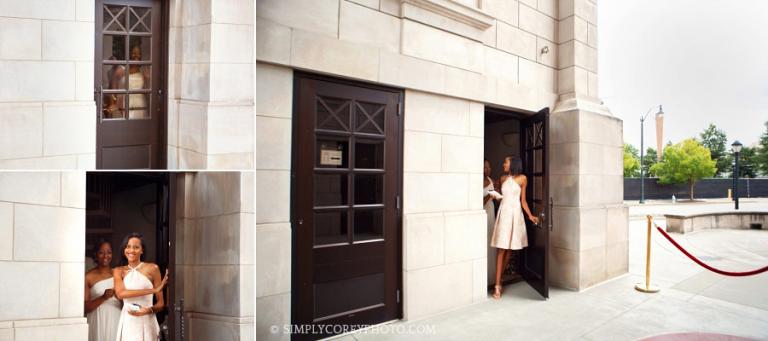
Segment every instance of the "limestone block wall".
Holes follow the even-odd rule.
[[[412,6],[409,1],[389,0],[321,0],[308,2],[299,0],[258,0],[256,11],[256,59],[260,62],[269,63],[439,94],[530,111],[537,111],[544,107],[553,107],[557,99],[555,80],[558,50],[556,39],[557,6],[555,0],[539,1],[486,0],[458,8],[484,22],[488,27],[481,30]],[[546,47],[548,53],[540,53]]]
[[[85,228],[85,172],[0,172],[0,274],[0,287],[2,291],[0,302],[0,340],[7,341],[53,340],[72,341],[87,341],[88,328],[83,312],[84,262],[83,256]]]
[[[405,101],[403,245],[404,319],[414,319],[486,300],[487,258],[486,214],[482,207],[482,176],[484,139],[484,106],[480,103],[414,91],[406,91]]]
[[[256,189],[258,196],[256,207],[256,262],[258,270],[256,276],[257,340],[289,339],[289,335],[271,333],[270,328],[274,325],[281,326],[290,324],[291,279],[291,265],[290,184],[293,87],[293,72],[290,68],[261,63],[257,63],[257,109],[256,122],[257,130]]]
[[[253,169],[254,165],[254,35],[253,0],[218,1],[204,0],[171,0],[170,6],[169,55],[168,152],[168,168],[195,169]]]
[[[93,89],[94,23],[94,2],[90,0],[9,0],[0,2],[0,169],[91,169],[95,167],[95,140],[96,120]]]
[[[254,320],[254,222],[254,178],[252,172],[202,172],[188,173],[177,179],[180,190],[177,194],[177,228],[178,232],[177,243],[182,246],[177,252],[177,265],[181,275],[176,287],[177,292],[184,293],[187,324],[186,336],[188,340],[253,340]]]
[[[554,228],[550,235],[550,283],[560,287],[580,290],[628,272],[628,209],[623,203],[622,130],[622,122],[617,118],[585,110],[571,110],[553,113],[551,117],[551,165],[550,188],[554,203]]]
[[[550,235],[549,264],[550,284],[561,287],[581,290],[628,272],[628,208],[623,204],[622,121],[611,114],[601,103],[597,96],[597,4],[591,0],[560,0],[558,15],[558,102],[550,118],[550,189],[554,204],[554,228]]]

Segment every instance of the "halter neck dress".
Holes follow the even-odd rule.
[[[520,199],[521,193],[521,188],[511,176],[506,178],[501,187],[503,197],[498,211],[490,246],[505,249],[518,250],[528,246],[525,221]]]
[[[155,314],[150,314],[137,317],[129,314],[129,307],[133,302],[143,307],[151,307],[153,304],[153,295],[150,294],[142,296],[129,298],[125,298],[123,307],[117,329],[116,341],[158,341],[160,329]],[[152,289],[154,287],[152,282],[143,274],[137,270],[143,265],[143,262],[133,268],[128,265],[129,270],[123,280],[125,289],[130,290]]]

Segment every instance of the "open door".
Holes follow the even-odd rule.
[[[101,169],[165,169],[165,98],[167,58],[167,43],[164,38],[167,33],[163,16],[167,2],[159,0],[95,0],[95,34],[94,93],[97,106],[97,125],[96,168]]]
[[[545,108],[536,114],[523,120],[521,124],[521,147],[524,173],[528,179],[528,184],[526,190],[526,199],[532,214],[539,217],[539,224],[535,225],[530,221],[526,219],[526,224],[529,246],[523,249],[520,272],[524,279],[545,298],[548,298],[547,262],[549,242],[549,232],[552,227],[551,214],[552,202],[549,193],[548,151],[549,108]]]

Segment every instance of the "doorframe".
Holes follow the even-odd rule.
[[[161,46],[159,68],[160,81],[158,85],[159,94],[151,94],[158,96],[159,100],[160,117],[159,156],[159,161],[157,169],[167,169],[168,149],[168,81],[169,59],[169,39],[170,17],[170,0],[154,0],[160,3],[160,20],[161,24],[160,31]],[[92,66],[94,70],[94,81],[93,88],[94,92],[95,112],[97,120],[94,129],[96,138],[94,142],[95,150],[95,169],[103,169],[98,167],[98,156],[99,152],[98,137],[98,118],[100,113],[98,104],[102,97],[100,72],[95,72],[97,63],[101,63],[103,47],[101,33],[95,28],[100,25],[95,22],[94,33],[94,65]],[[103,5],[103,0],[95,0],[95,11],[102,11]]]
[[[544,121],[544,144],[543,148],[545,151],[543,172],[546,179],[546,198],[543,198],[546,215],[544,224],[541,228],[548,229],[547,236],[544,264],[544,278],[542,279],[547,293],[543,299],[548,300],[549,282],[549,255],[551,244],[549,241],[549,234],[552,230],[552,221],[553,217],[550,186],[551,176],[551,147],[549,131],[550,127],[549,123],[550,107],[545,107],[538,111],[534,111],[514,109],[515,110],[505,109],[485,104],[484,113],[484,118],[488,113],[505,116],[511,119],[517,120],[520,124],[520,148],[519,153],[524,163],[528,162],[521,156],[526,152],[525,147],[525,137],[523,129],[523,122],[541,113],[545,110],[547,117]],[[502,283],[504,285],[511,283],[528,282],[524,274],[527,264],[525,261],[526,254],[522,252],[514,256],[513,260],[519,268],[517,270],[521,277],[521,279]],[[532,195],[530,190],[525,193]],[[528,225],[528,221],[526,218],[526,229]]]
[[[295,313],[298,303],[295,299],[298,294],[295,290],[300,286],[294,274],[298,265],[296,241],[294,234],[296,227],[295,219],[296,211],[296,197],[297,191],[295,186],[299,149],[297,144],[298,122],[298,107],[299,79],[303,78],[377,90],[400,93],[400,98],[397,109],[399,118],[398,127],[399,131],[397,143],[399,153],[396,166],[397,172],[396,176],[397,182],[396,186],[400,199],[399,208],[396,215],[396,229],[398,236],[396,243],[396,284],[397,290],[400,294],[396,309],[396,319],[401,320],[404,315],[403,257],[403,233],[404,189],[403,185],[404,173],[404,115],[405,89],[318,74],[300,70],[292,69],[293,73],[292,82],[292,95],[291,138],[290,198],[289,210],[291,233],[291,313],[290,320],[292,325],[296,325]],[[303,251],[298,254],[303,256]]]

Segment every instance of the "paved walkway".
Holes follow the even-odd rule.
[[[645,214],[690,213],[711,210],[727,210],[733,204],[724,200],[714,200],[702,203],[680,203],[650,202],[645,205],[630,203],[630,273],[579,293],[551,287],[549,301],[543,301],[525,282],[506,287],[502,299],[488,301],[420,320],[391,323],[388,330],[409,329],[411,333],[372,334],[363,332],[342,336],[336,340],[617,340],[635,340],[667,333],[702,332],[726,334],[768,341],[768,273],[750,277],[724,277],[705,270],[690,261],[655,231],[653,237],[652,283],[662,288],[657,294],[644,294],[634,290],[634,284],[643,281],[645,270]],[[764,266],[768,261],[768,231],[744,230],[707,230],[683,235],[673,234],[674,238],[698,257],[715,266],[735,271],[742,271]],[[742,210],[768,207],[768,199],[741,201]],[[658,224],[664,227],[664,221],[659,219]]]

